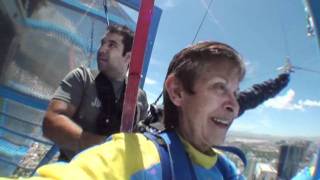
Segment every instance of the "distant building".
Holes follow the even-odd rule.
[[[303,159],[303,158],[306,148],[305,146],[293,145],[282,145],[280,148],[280,154],[278,166],[278,175],[279,179],[290,179],[298,172],[299,166]]]
[[[245,177],[247,177],[248,180],[253,180],[254,178],[257,161],[257,159],[253,153],[249,152],[247,155],[248,164],[246,168],[245,169],[244,173]]]
[[[258,163],[256,164],[255,173],[255,180],[276,180],[277,178],[277,172],[270,164],[262,163]]]

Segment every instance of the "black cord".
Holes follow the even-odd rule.
[[[207,15],[209,11],[209,9],[213,1],[214,0],[211,0],[204,15],[198,28],[196,33],[192,42],[193,45],[194,43],[195,39],[196,41],[196,37],[197,37],[200,30],[204,22],[204,20],[205,20]]]
[[[162,96],[163,95],[163,91],[161,91],[161,92],[153,104],[156,105],[159,100]]]

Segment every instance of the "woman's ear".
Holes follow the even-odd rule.
[[[170,99],[173,103],[175,105],[178,107],[181,106],[183,89],[181,82],[176,78],[174,74],[170,74],[167,78],[165,82],[165,87]]]

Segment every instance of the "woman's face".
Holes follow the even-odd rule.
[[[195,81],[193,89],[195,93],[191,94],[187,92],[182,88],[181,95],[181,101],[177,104],[179,111],[179,124],[178,131],[184,138],[196,148],[201,151],[204,152],[208,150],[214,145],[218,145],[223,143],[227,132],[232,123],[234,118],[238,116],[239,106],[236,98],[236,94],[238,90],[240,76],[239,72],[239,68],[227,61],[222,61],[209,64],[205,71]]]

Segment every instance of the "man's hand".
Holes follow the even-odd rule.
[[[102,143],[106,137],[97,135],[87,132],[83,131],[83,129],[73,121],[72,121],[71,117],[75,114],[76,108],[70,104],[63,101],[54,99],[51,102],[45,115],[43,125],[43,131],[44,135],[57,144],[60,148],[75,151],[77,152],[82,150],[93,145]]]
[[[89,132],[83,131],[82,131],[79,141],[78,150],[76,151],[81,151],[89,147],[99,144],[103,143],[106,139],[106,137],[104,136],[94,134]]]

